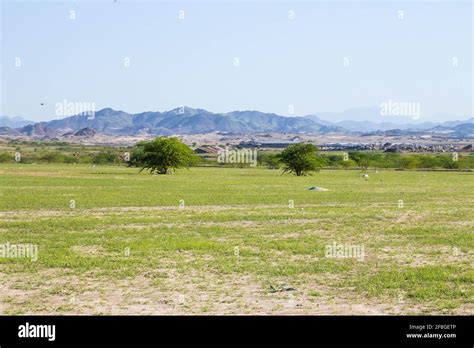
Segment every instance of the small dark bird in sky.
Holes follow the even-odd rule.
[[[41,106],[45,105],[43,104],[45,103],[40,103]]]

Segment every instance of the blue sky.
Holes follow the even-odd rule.
[[[377,106],[387,101],[420,103],[421,121],[464,118],[473,114],[472,2],[455,1],[353,2],[211,1],[114,1],[3,1],[2,5],[1,38],[2,97],[0,114],[38,120],[55,119],[55,104],[63,101],[96,103],[96,109],[107,107],[132,112],[169,110],[182,105],[218,112],[237,110],[254,110],[289,115],[292,107],[296,116],[320,112],[339,112],[351,108]],[[21,66],[15,66],[16,58],[20,58]],[[71,11],[75,11],[75,19],[71,19]],[[184,18],[180,19],[180,11],[184,11]]]

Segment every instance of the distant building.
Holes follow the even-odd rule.
[[[241,142],[238,147],[242,147],[261,148],[286,148],[290,145],[296,144],[300,142],[301,141],[299,137],[294,137],[288,140],[253,140],[246,142]]]

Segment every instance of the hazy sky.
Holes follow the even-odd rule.
[[[116,1],[102,1],[2,1],[1,46],[1,115],[20,115],[28,119],[41,120],[55,118],[55,104],[62,101],[95,103],[97,110],[106,107],[132,112],[169,110],[182,105],[218,112],[237,110],[254,110],[289,115],[292,107],[295,115],[377,106],[386,101],[420,103],[421,121],[432,120],[443,114],[445,119],[463,118],[473,114],[472,2],[466,1],[412,2],[344,2],[220,1]]]

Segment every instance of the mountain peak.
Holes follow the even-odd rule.
[[[98,111],[99,112],[105,112],[103,113],[108,112],[115,112],[117,111],[109,107],[107,108],[105,108]]]
[[[95,112],[95,116],[101,117],[118,116],[126,115],[130,115],[130,114],[121,110],[115,110],[111,108],[105,108]]]

